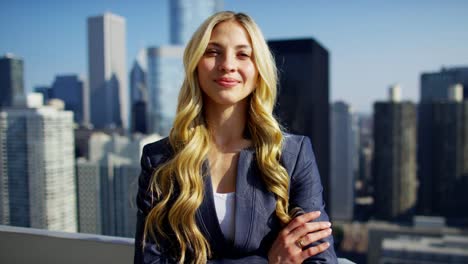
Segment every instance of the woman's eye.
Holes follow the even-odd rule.
[[[205,53],[206,55],[211,56],[216,56],[220,54],[220,53],[219,51],[210,49],[211,50],[207,50]]]
[[[250,56],[250,54],[246,53],[241,53],[238,55],[242,58],[249,58]]]

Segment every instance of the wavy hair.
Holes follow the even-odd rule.
[[[284,225],[292,219],[288,214],[288,200],[289,178],[285,169],[280,163],[280,159],[283,142],[283,136],[280,126],[273,115],[273,109],[276,101],[277,77],[277,71],[273,57],[260,30],[254,21],[247,14],[224,11],[215,14],[206,20],[193,35],[184,52],[184,60],[185,77],[178,98],[177,112],[169,138],[174,153],[173,157],[156,169],[152,176],[149,190],[157,201],[147,217],[144,233],[145,241],[148,234],[157,241],[156,232],[163,238],[173,241],[178,250],[176,257],[180,263],[206,263],[211,254],[210,245],[197,226],[195,216],[197,210],[203,201],[204,189],[202,166],[207,156],[212,139],[203,115],[203,95],[199,83],[197,73],[197,65],[203,55],[211,37],[212,30],[220,23],[227,21],[234,21],[241,24],[249,34],[252,44],[254,62],[258,70],[259,76],[256,87],[250,96],[247,123],[246,128],[251,137],[256,153],[256,160],[261,172],[261,176],[269,191],[273,193],[277,199],[276,206],[276,215]]]

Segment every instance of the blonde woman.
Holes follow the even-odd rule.
[[[250,17],[242,13],[220,12],[207,19],[194,34],[184,53],[184,65],[186,74],[178,99],[177,114],[169,137],[144,147],[141,162],[142,170],[139,180],[139,188],[137,197],[138,213],[135,247],[135,263],[337,263],[330,226],[322,199],[322,187],[309,138],[283,133],[272,114],[276,97],[277,79],[275,63],[260,30]]]

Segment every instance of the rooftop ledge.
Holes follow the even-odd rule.
[[[30,228],[17,227],[0,225],[0,263],[47,263],[51,264],[60,263],[74,264],[91,263],[101,263],[126,264],[133,263],[134,239],[128,238],[79,233],[73,233],[61,232]],[[340,264],[352,263],[345,259],[339,259]]]

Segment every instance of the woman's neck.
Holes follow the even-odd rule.
[[[218,150],[224,152],[229,152],[234,151],[237,149],[244,148],[248,143],[244,137],[247,118],[247,99],[234,105],[227,106],[216,104],[205,104],[205,118],[209,129],[212,136],[213,142]]]

